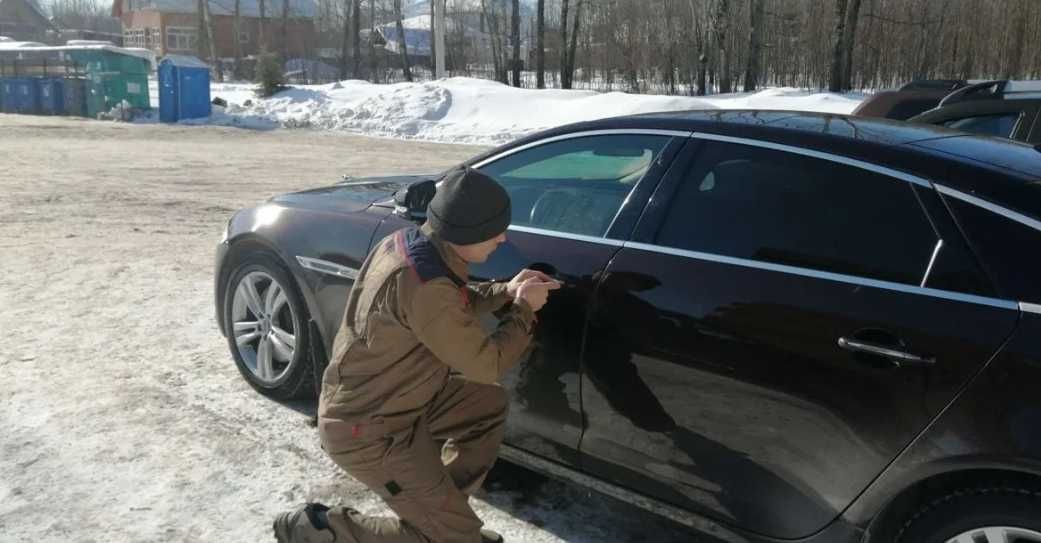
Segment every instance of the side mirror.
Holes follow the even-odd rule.
[[[436,193],[436,182],[432,180],[425,180],[404,187],[395,192],[393,197],[395,206],[394,214],[405,219],[419,223],[425,222],[428,205]]]

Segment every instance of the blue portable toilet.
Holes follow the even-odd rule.
[[[62,115],[65,111],[64,88],[64,82],[62,78],[43,78],[38,80],[39,92],[39,108],[41,114],[48,115]]]
[[[39,114],[39,87],[36,79],[30,78],[12,78],[5,81],[6,89],[4,94],[5,100],[5,112],[13,113],[32,114]]]
[[[186,119],[209,117],[211,113],[210,92],[210,73],[209,66],[195,57],[175,55],[168,55],[159,64],[158,71],[160,122],[176,122]]]

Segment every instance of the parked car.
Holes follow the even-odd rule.
[[[540,313],[531,353],[503,381],[513,399],[503,458],[620,498],[692,527],[708,541],[902,542],[1041,541],[1041,152],[1030,146],[938,127],[847,116],[775,111],[716,111],[649,114],[574,124],[531,136],[476,156],[466,163],[496,178],[513,198],[513,218],[507,240],[486,263],[472,267],[474,279],[507,278],[525,266],[541,268],[566,282]],[[323,368],[353,279],[375,241],[422,220],[422,205],[403,206],[411,187],[438,175],[365,178],[283,196],[234,214],[217,251],[215,302],[218,322],[242,376],[261,392],[278,397],[313,394],[313,376]]]
[[[897,91],[883,91],[868,98],[854,110],[853,115],[904,119],[914,122],[942,125],[973,133],[1002,137],[1033,144],[1041,144],[1041,81],[1019,81],[1001,80],[970,83],[958,80],[937,80],[911,83]]]
[[[992,81],[969,86],[953,92],[942,100],[937,107],[907,119],[912,122],[941,125],[969,132],[1002,137],[1033,144],[1041,144],[1041,81]]]
[[[897,89],[880,91],[873,94],[862,101],[852,113],[856,116],[874,117],[898,120],[904,120],[933,108],[937,106],[941,100],[952,92],[969,85],[966,80],[917,80],[906,84]]]

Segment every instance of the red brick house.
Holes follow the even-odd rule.
[[[199,3],[195,0],[114,0],[111,14],[122,21],[124,45],[128,47],[141,47],[150,49],[160,56],[168,54],[197,55],[198,16],[196,10]],[[316,7],[314,0],[287,0],[289,7],[287,31],[287,51],[290,58],[310,55],[316,48],[314,22]],[[209,0],[216,53],[219,58],[227,59],[235,57],[234,0]],[[239,0],[240,34],[237,38],[240,42],[243,56],[256,55],[260,50],[260,19],[259,0]],[[282,20],[283,0],[265,0],[264,36],[269,51],[282,52]]]

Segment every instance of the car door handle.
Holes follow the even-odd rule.
[[[845,350],[864,353],[877,356],[884,357],[893,363],[895,367],[912,366],[930,366],[935,364],[935,357],[925,357],[862,340],[840,337],[838,340],[839,347]]]

